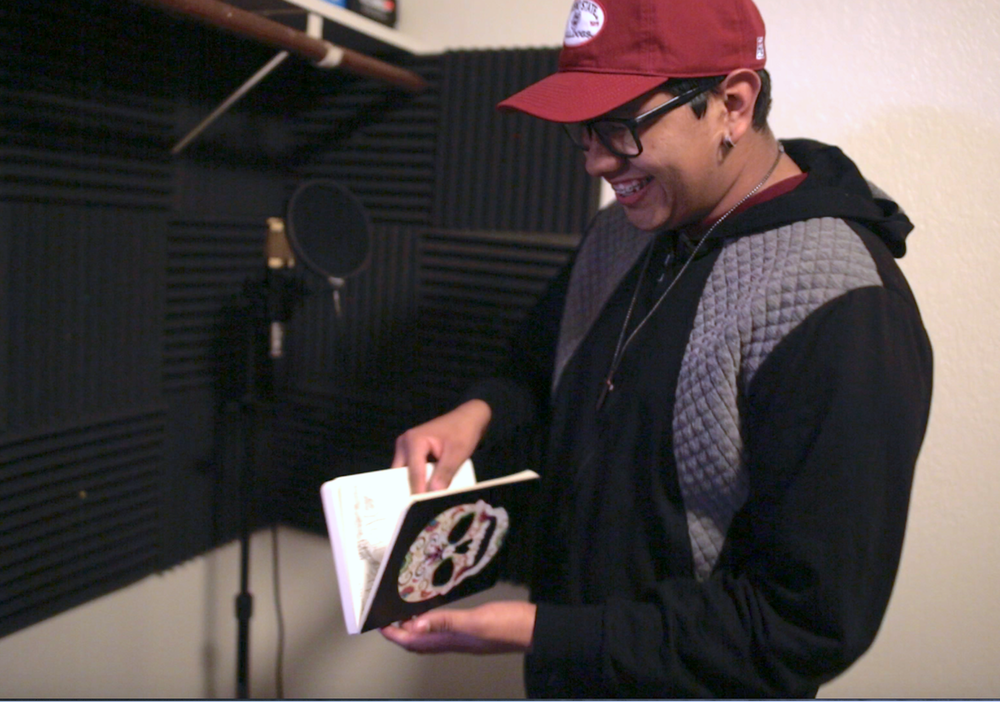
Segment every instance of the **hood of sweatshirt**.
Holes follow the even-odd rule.
[[[782,140],[785,151],[808,176],[793,191],[755,206],[721,224],[712,234],[712,239],[731,239],[768,230],[798,221],[823,217],[835,217],[859,223],[880,237],[896,259],[905,255],[905,239],[913,228],[912,223],[896,202],[862,176],[858,168],[839,148],[814,141],[800,140]]]

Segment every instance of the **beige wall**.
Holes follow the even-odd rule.
[[[999,456],[1000,344],[1000,237],[1000,197],[995,192],[1000,181],[1000,2],[967,0],[842,0],[758,0],[768,26],[769,65],[775,81],[774,129],[780,137],[807,136],[840,144],[873,180],[900,200],[918,226],[902,264],[921,305],[937,354],[932,422],[919,464],[902,567],[886,621],[873,649],[852,669],[821,692],[834,697],[1000,697],[1000,607],[996,593],[1000,581]],[[236,548],[228,547],[162,575],[0,640],[0,697],[200,697],[233,695],[235,631],[232,599],[238,585]],[[517,655],[495,659],[431,658],[405,655],[371,633],[348,641],[342,637],[329,555],[324,539],[282,530],[282,586],[287,628],[285,694],[300,697],[515,697],[523,694]],[[400,29],[437,49],[557,44],[570,0],[401,0]],[[273,696],[274,616],[270,601],[270,536],[262,533],[253,544],[253,587],[257,598],[252,637],[253,693]]]
[[[109,697],[234,698],[237,636],[234,600],[239,588],[239,545],[235,544],[0,640],[0,698],[58,697],[63,698]],[[510,698],[523,696],[520,656],[510,655],[478,660],[456,655],[432,658],[410,655],[385,641],[377,632],[351,637],[345,635],[329,544],[325,538],[283,528],[278,532],[281,604],[286,633],[283,665],[284,695],[288,698],[431,698]],[[250,689],[252,697],[274,698],[276,693],[277,630],[272,581],[272,535],[266,531],[256,534],[251,545],[251,590],[254,596],[254,614],[251,620]],[[525,592],[507,587],[502,596],[523,597]]]

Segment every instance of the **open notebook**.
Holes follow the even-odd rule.
[[[329,533],[347,631],[353,634],[384,626],[491,587],[498,578],[498,559],[512,526],[526,520],[527,492],[533,489],[539,476],[531,470],[477,483],[472,462],[465,461],[448,489],[410,495],[406,468],[395,468],[339,477],[323,483],[320,492]]]

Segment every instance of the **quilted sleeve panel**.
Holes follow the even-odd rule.
[[[722,252],[706,284],[682,366],[677,391],[674,420],[675,451],[679,480],[687,515],[696,578],[707,579],[719,558],[730,522],[747,498],[749,483],[744,459],[739,417],[742,392],[775,346],[820,306],[854,289],[882,284],[872,256],[854,231],[842,220],[823,217],[732,241]]]

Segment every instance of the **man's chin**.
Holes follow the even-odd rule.
[[[637,208],[632,208],[625,206],[625,211],[626,217],[633,226],[641,230],[649,232],[659,231],[664,229],[669,219],[669,217],[660,213],[651,212],[647,209]]]

